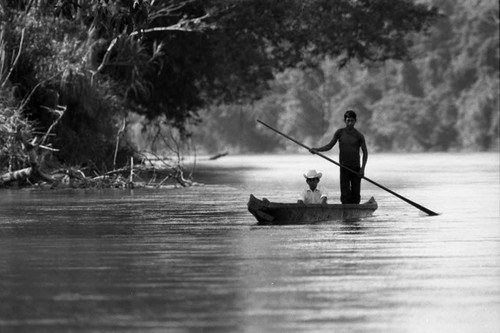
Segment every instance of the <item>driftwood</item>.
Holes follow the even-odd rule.
[[[0,176],[0,185],[8,183],[15,181],[29,178],[34,177],[44,181],[51,182],[55,180],[50,176],[36,168],[29,167],[27,168],[21,169],[13,172],[9,172],[4,174]]]
[[[30,167],[25,168],[0,175],[0,186],[6,184],[16,181],[27,179],[37,179],[42,181],[51,182],[54,180],[52,177],[42,170],[39,161],[39,155],[37,151],[40,147],[45,148],[51,148],[41,145],[41,143],[37,144],[35,139],[31,142],[27,140],[22,132],[18,131],[16,134],[16,138],[21,141],[24,148],[28,156],[29,162]]]
[[[227,152],[223,152],[225,153],[218,154],[213,156],[208,159],[210,160],[215,160],[222,157],[226,156],[230,153]]]
[[[178,186],[187,187],[201,185],[197,183],[185,178],[182,169],[178,168],[168,169],[159,169],[149,166],[139,165],[134,167],[132,163],[125,167],[93,176],[88,176],[81,170],[73,168],[60,168],[49,173],[45,171],[41,171],[39,167],[30,167],[0,175],[0,187],[16,181],[28,180],[29,184],[36,187],[53,189],[58,188],[120,188],[174,188]],[[159,183],[155,181],[158,174],[163,177]]]

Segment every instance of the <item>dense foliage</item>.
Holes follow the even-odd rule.
[[[112,164],[114,147],[124,122],[132,127],[131,111],[142,117],[144,123],[160,124],[178,129],[181,137],[187,136],[186,126],[199,120],[197,112],[211,105],[248,102],[265,95],[273,78],[289,68],[321,68],[325,55],[337,59],[340,67],[352,60],[362,63],[391,59],[408,60],[409,34],[426,30],[438,16],[436,8],[406,0],[336,0],[284,0],[278,1],[256,0],[176,0],[164,1],[132,0],[39,0],[0,1],[2,69],[2,110],[14,107],[43,132],[54,121],[53,110],[62,104],[67,110],[55,129],[52,144],[59,149],[57,157],[66,163]],[[20,130],[14,126],[10,131]]]
[[[366,134],[370,148],[374,150],[437,151],[460,150],[493,150],[499,148],[499,21],[498,2],[494,0],[477,2],[473,1],[439,0],[435,2],[445,15],[431,28],[429,35],[414,35],[411,51],[412,60],[398,62],[389,60],[382,64],[370,63],[363,66],[353,63],[339,70],[335,59],[330,57],[323,60],[319,68],[303,70],[289,69],[276,76],[269,94],[257,102],[247,106],[233,105],[210,109],[203,116],[203,125],[197,128],[197,140],[210,152],[230,151],[239,152],[279,151],[298,149],[292,144],[254,122],[258,118],[280,129],[313,146],[328,142],[336,128],[343,126],[342,115],[346,109],[353,108],[359,112],[358,128]]]

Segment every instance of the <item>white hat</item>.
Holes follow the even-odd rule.
[[[304,174],[304,177],[309,179],[314,178],[320,178],[322,177],[322,173],[320,172],[316,172],[316,170],[310,170],[306,173],[308,174]]]

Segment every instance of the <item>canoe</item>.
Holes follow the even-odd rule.
[[[287,203],[279,203],[271,202],[264,198],[261,200],[251,194],[248,204],[248,210],[257,220],[259,224],[279,225],[294,224],[308,224],[327,221],[334,221],[353,220],[371,216],[378,207],[377,203],[372,196],[366,203],[358,204],[309,204]]]

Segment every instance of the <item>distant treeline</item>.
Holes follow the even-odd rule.
[[[207,110],[202,116],[203,123],[194,130],[196,143],[210,153],[224,151],[241,153],[252,152],[293,151],[298,147],[258,124],[255,120],[260,119],[310,145],[325,144],[331,137],[335,129],[343,125],[343,113],[349,108],[358,112],[358,128],[366,135],[370,149],[384,151],[421,151],[494,150],[499,148],[499,6],[496,0],[479,1],[435,0],[435,4],[445,15],[431,28],[429,36],[415,35],[411,61],[400,62],[388,61],[383,64],[363,66],[353,63],[339,70],[335,59],[325,59],[320,67],[314,70],[287,70],[276,76],[270,93],[255,103],[244,105],[225,105]]]

